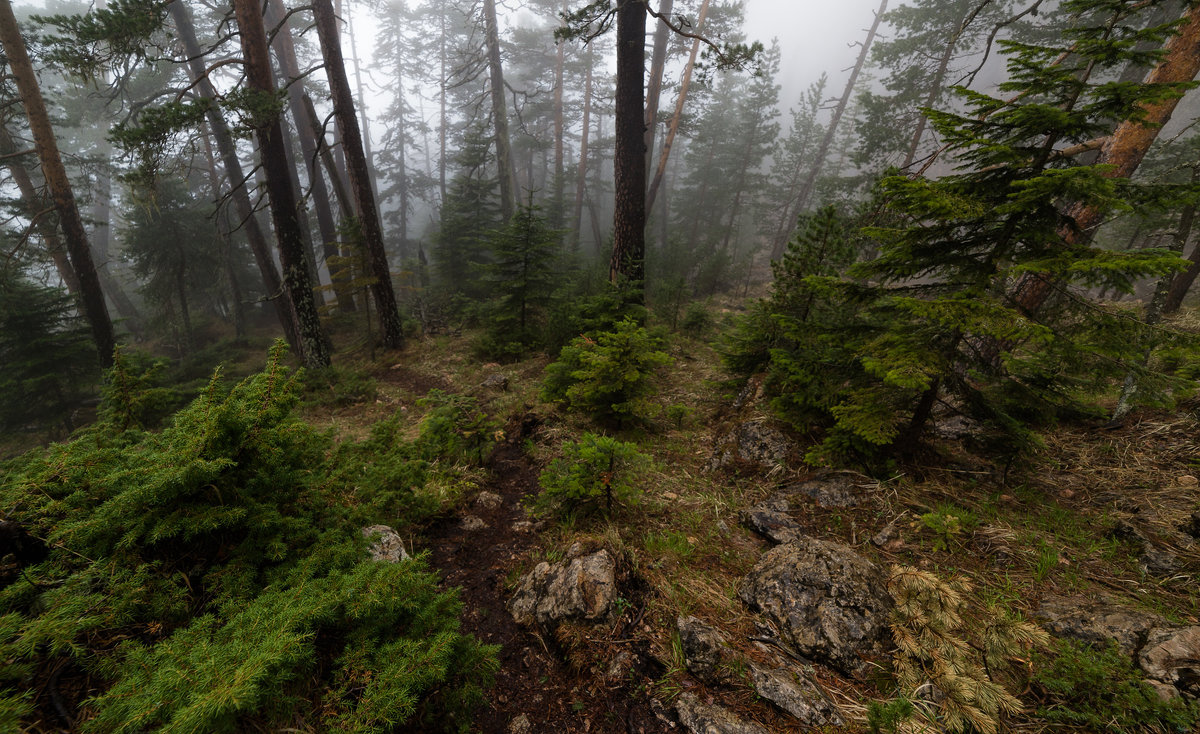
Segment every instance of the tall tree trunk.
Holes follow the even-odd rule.
[[[572,242],[573,248],[577,249],[582,237],[582,219],[589,151],[588,151],[593,88],[593,61],[592,48],[589,43],[585,59],[587,65],[582,115],[582,126],[578,168],[577,173],[572,232]]]
[[[116,341],[99,277],[93,261],[87,236],[60,153],[34,70],[9,0],[0,0],[0,41],[27,117],[45,180],[58,215],[71,265],[78,279],[80,299],[96,345],[101,364],[106,368],[112,366]]]
[[[358,102],[356,108],[361,109],[362,120],[361,135],[364,156],[368,165],[367,172],[373,198],[378,198],[378,190],[370,130],[370,122],[364,85],[362,79],[361,63],[357,51],[356,36],[353,23],[349,21],[349,13],[345,22],[348,33],[351,60],[354,66],[356,87]]]
[[[652,210],[658,190],[664,177],[670,153],[681,121],[693,71],[701,43],[700,39],[695,39],[684,70],[679,93],[673,114],[658,162],[656,170],[646,195],[646,211]],[[698,16],[696,33],[701,34],[711,0],[703,0]]]
[[[447,143],[449,123],[447,104],[448,84],[447,38],[446,17],[447,8],[443,6],[440,13],[439,62],[440,66],[439,89],[439,161],[438,165],[439,195],[439,207],[444,207],[447,196]]]
[[[228,286],[236,337],[239,341],[246,336],[246,315],[240,283],[236,273],[232,229],[227,207],[221,205],[224,196],[221,186],[215,158],[209,136],[203,138],[207,164],[207,171],[213,199],[217,208],[216,221],[223,248],[221,259]]]
[[[286,19],[286,10],[280,0],[270,0],[267,6],[267,24],[278,29],[273,40],[273,48],[286,85],[289,112],[295,125],[302,153],[321,239],[323,256],[326,261],[338,308],[353,311],[353,299],[345,285],[346,278],[330,264],[330,259],[338,256],[338,234],[327,185],[321,170],[318,137],[322,137],[319,128],[319,123],[304,102],[305,95],[298,61],[296,56],[290,23]],[[346,301],[352,305],[345,309]]]
[[[296,217],[299,224],[302,237],[304,262],[307,270],[309,279],[314,288],[314,300],[319,305],[324,305],[324,299],[319,289],[321,284],[315,258],[315,249],[301,181],[299,175],[299,167],[295,158],[295,149],[291,126],[286,118],[280,115],[280,126],[287,170],[291,187],[296,197]]]
[[[960,38],[966,27],[966,19],[958,27],[947,43],[939,60],[939,64],[933,80],[925,100],[924,107],[929,108],[933,106],[941,92],[953,53]],[[906,155],[901,167],[905,169],[911,165],[915,159],[927,125],[927,120],[924,113],[919,113]]]
[[[619,0],[616,13],[617,75],[615,99],[614,202],[614,240],[608,279],[614,284],[624,279],[639,289],[643,287],[644,274],[646,195],[646,176],[644,134],[644,92],[646,9],[642,0]]]
[[[859,76],[864,65],[886,9],[888,0],[882,0],[875,14],[874,20],[861,47],[858,58],[832,116],[825,134],[813,160],[811,168],[798,197],[798,213],[803,213],[813,194],[841,119],[849,103]],[[772,251],[772,260],[778,260],[783,254],[783,247],[778,241]]]
[[[657,127],[657,120],[666,59],[667,48],[670,32],[669,28],[664,20],[658,19],[655,32],[646,96],[645,131],[646,162],[645,167],[648,172],[653,164],[653,151]],[[660,0],[658,14],[664,18],[670,18],[674,0]],[[652,207],[648,202],[647,213]]]
[[[98,172],[90,217],[94,223],[92,242],[98,275],[103,289],[123,323],[139,339],[142,331],[142,318],[136,306],[111,272],[109,265],[111,261],[109,250],[111,207],[111,177],[107,162],[108,158],[106,149],[102,169]]]
[[[495,0],[483,0],[483,12],[485,24],[486,46],[489,74],[491,104],[494,121],[496,156],[499,177],[501,213],[505,221],[511,219],[516,209],[516,198],[517,186],[508,127],[508,122],[498,29],[495,7]]]
[[[302,349],[300,333],[291,304],[283,292],[282,280],[272,258],[266,237],[255,213],[246,186],[246,180],[232,135],[224,118],[213,104],[206,114],[209,131],[216,145],[230,188],[230,193],[237,216],[241,221],[268,297],[271,301],[285,336],[294,351],[299,354]],[[216,99],[216,92],[208,78],[202,52],[195,34],[190,12],[183,2],[171,2],[167,6],[176,27],[176,32],[188,57],[188,73],[202,98]]]
[[[1096,163],[1113,166],[1103,174],[1112,178],[1127,178],[1132,176],[1178,104],[1179,96],[1143,106],[1139,118],[1122,121],[1104,146]],[[1145,80],[1146,85],[1190,83],[1200,71],[1200,5],[1185,8],[1178,33],[1166,42],[1162,58]],[[1027,275],[1015,286],[1013,299],[1024,312],[1031,315],[1043,304],[1053,290],[1054,282],[1042,276]],[[1067,211],[1074,225],[1060,233],[1068,243],[1078,243],[1090,238],[1104,215],[1099,207],[1076,204]]]
[[[554,109],[554,182],[551,224],[554,229],[562,230],[565,212],[565,180],[564,121],[565,40],[559,40],[556,45]],[[562,6],[562,12],[567,13],[569,9],[568,2],[564,0]]]
[[[273,116],[270,120],[260,121],[255,130],[265,177],[283,274],[284,291],[292,305],[299,333],[300,359],[305,366],[318,368],[329,367],[330,360],[303,255],[303,236],[297,214],[297,203],[288,174],[281,126],[278,116]],[[250,88],[264,95],[274,96],[276,92],[270,62],[261,8],[255,0],[234,0],[233,5],[238,25],[247,82]]]
[[[350,183],[360,214],[360,223],[369,269],[374,280],[371,290],[379,314],[382,344],[386,347],[396,349],[403,347],[404,336],[383,241],[382,231],[369,176],[369,166],[361,140],[352,97],[341,52],[336,20],[330,0],[313,0],[313,11],[334,107],[335,116],[343,139]]]

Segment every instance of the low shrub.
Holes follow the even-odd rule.
[[[638,451],[634,444],[586,432],[579,441],[565,444],[562,457],[553,461],[539,477],[542,492],[534,504],[537,511],[567,517],[588,515],[598,513],[611,514],[618,505],[630,506],[637,503],[640,493],[635,483],[638,471],[649,463],[649,458]]]

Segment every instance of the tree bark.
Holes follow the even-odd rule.
[[[486,46],[489,74],[491,104],[494,121],[496,156],[499,177],[501,213],[505,221],[511,219],[516,209],[516,198],[517,186],[508,127],[508,123],[498,29],[495,7],[495,0],[483,0],[483,12],[485,24]]]
[[[554,98],[554,175],[553,202],[551,224],[554,229],[562,230],[564,216],[565,194],[564,105],[565,57],[566,40],[559,40],[556,45],[555,87]],[[563,0],[562,13],[569,11],[567,0]]]
[[[382,344],[387,348],[398,349],[404,346],[404,337],[383,240],[379,217],[369,175],[369,165],[363,147],[341,51],[335,16],[330,0],[313,0],[313,11],[333,101],[335,117],[342,136],[351,188],[360,213],[360,224],[367,256],[368,266],[374,279],[371,290],[379,315]]]
[[[664,177],[669,157],[682,117],[683,108],[685,104],[696,59],[699,53],[701,43],[700,39],[695,39],[685,67],[675,108],[659,158],[656,170],[646,195],[646,210],[651,212],[659,188]],[[698,16],[696,33],[701,34],[711,0],[703,0]]]
[[[111,368],[116,341],[99,277],[93,261],[87,236],[61,156],[34,70],[9,0],[0,0],[0,41],[27,117],[45,179],[58,216],[71,266],[78,279],[83,310],[92,332],[102,366]]]
[[[832,116],[828,127],[814,158],[811,168],[798,197],[798,212],[803,213],[813,194],[841,119],[848,105],[858,78],[864,65],[886,9],[888,0],[881,0],[873,22],[863,43],[858,58]],[[784,248],[777,242],[772,252],[772,260],[777,260],[782,256]]]
[[[270,0],[267,6],[267,23],[273,27],[280,26],[273,40],[273,48],[286,85],[289,112],[295,125],[304,161],[322,244],[322,252],[327,264],[336,300],[340,309],[353,311],[353,299],[345,285],[345,278],[327,263],[338,256],[338,234],[327,185],[319,163],[320,154],[317,140],[320,135],[319,123],[304,102],[305,97],[290,24],[286,19],[286,10],[280,0]],[[346,301],[351,304],[350,308],[345,307]]]
[[[278,115],[258,122],[255,131],[268,193],[283,274],[284,291],[291,302],[299,333],[300,359],[305,366],[317,368],[329,367],[330,360],[303,255],[303,236],[297,214],[296,198],[288,174],[281,127]],[[251,88],[265,95],[274,96],[275,90],[262,15],[258,3],[253,0],[234,0],[233,5],[238,25],[247,82]]]
[[[646,10],[645,0],[619,0],[616,13],[617,75],[615,99],[614,202],[614,240],[608,279],[615,284],[623,279],[639,289],[643,286],[644,273],[646,190],[644,95]]]
[[[216,223],[224,250],[221,259],[228,283],[236,339],[241,340],[246,336],[246,318],[242,293],[235,267],[232,231],[227,208],[220,205],[223,197],[215,159],[209,137],[205,136],[204,147],[208,166],[207,171],[213,199],[217,207]]]
[[[216,145],[230,188],[230,194],[238,217],[241,221],[268,297],[271,301],[286,339],[298,355],[302,348],[295,315],[288,298],[284,296],[282,280],[271,256],[269,245],[254,210],[245,184],[246,180],[232,135],[224,118],[213,105],[206,114],[209,131]],[[197,84],[197,91],[203,98],[216,99],[216,92],[208,79],[201,49],[196,36],[189,11],[182,2],[170,2],[168,7],[188,59],[188,70],[191,80]]]
[[[586,59],[587,68],[586,72],[582,116],[582,127],[578,167],[576,179],[576,186],[572,232],[572,243],[574,248],[578,248],[582,235],[582,215],[583,211],[589,150],[590,118],[593,88],[593,60],[592,47],[588,45]]]
[[[1143,106],[1140,119],[1126,120],[1119,124],[1102,149],[1096,163],[1113,166],[1103,174],[1112,178],[1128,178],[1133,175],[1164,125],[1170,118],[1180,99],[1176,97]],[[1145,79],[1146,85],[1190,83],[1200,71],[1200,5],[1185,8],[1179,32],[1166,42],[1162,59]],[[1076,204],[1067,211],[1073,225],[1060,233],[1066,242],[1074,244],[1090,238],[1105,214],[1098,207]],[[1053,289],[1054,283],[1043,276],[1027,275],[1014,288],[1014,300],[1025,313],[1032,314],[1044,303]]]
[[[646,158],[645,167],[648,172],[653,164],[653,150],[655,141],[657,120],[670,30],[665,21],[658,19],[655,32],[646,97],[645,126],[644,142],[646,149]],[[658,14],[664,18],[670,18],[674,0],[660,0]],[[651,212],[651,206],[647,205],[647,212]]]
[[[373,198],[378,199],[378,184],[376,177],[370,130],[370,124],[360,62],[357,50],[356,37],[353,23],[348,20],[343,21],[347,29],[350,46],[350,56],[354,67],[356,88],[359,103],[355,107],[362,110],[362,125],[360,132],[362,141],[363,153],[368,165],[367,169],[368,179]],[[341,6],[339,0],[339,16]]]

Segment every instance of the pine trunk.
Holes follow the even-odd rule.
[[[646,210],[651,211],[664,176],[670,154],[681,120],[693,72],[701,43],[700,39],[695,39],[682,77],[680,89],[673,114],[658,162],[656,170],[646,195]],[[709,0],[704,0],[699,11],[696,29],[698,35],[702,30],[709,6]]]
[[[360,135],[353,101],[342,57],[335,16],[330,0],[313,0],[313,11],[334,107],[334,114],[343,139],[350,186],[360,213],[360,224],[370,272],[374,280],[371,289],[379,316],[382,344],[387,348],[398,349],[404,346],[404,336],[383,241],[382,230],[369,176],[369,166]]]
[[[636,0],[619,0],[616,13],[617,75],[615,98],[614,203],[614,240],[609,273],[609,281],[615,284],[623,280],[640,289],[643,285],[644,273],[646,195],[646,176],[644,134],[645,121],[644,92],[646,12],[643,2]]]
[[[273,116],[270,120],[260,122],[255,131],[268,193],[282,270],[284,291],[291,303],[299,334],[300,358],[305,366],[315,368],[329,367],[330,361],[303,254],[303,236],[297,214],[297,204],[288,173],[280,119]],[[246,77],[249,87],[264,95],[274,96],[276,91],[271,70],[265,30],[260,7],[254,0],[233,0],[243,54]]]
[[[811,168],[798,197],[798,213],[803,213],[808,205],[814,192],[830,148],[833,142],[841,119],[849,103],[859,76],[865,63],[887,6],[888,0],[881,0],[872,25],[861,47],[858,58],[831,118],[829,125],[813,160]],[[782,255],[786,243],[782,246],[777,242],[771,256],[773,260],[778,260]]]
[[[582,238],[582,220],[589,152],[590,118],[592,103],[593,81],[593,64],[592,49],[589,44],[587,51],[586,60],[587,66],[582,115],[582,126],[576,186],[572,232],[572,240],[573,246],[576,250]]]
[[[649,171],[653,163],[653,151],[655,140],[660,99],[663,80],[670,29],[664,20],[658,19],[655,32],[646,97],[645,126],[646,170]],[[665,19],[671,16],[674,0],[660,0],[658,14]],[[651,208],[647,206],[647,213]]]
[[[499,177],[501,213],[505,221],[510,220],[516,210],[516,179],[509,135],[504,83],[499,42],[498,26],[495,8],[495,0],[483,0],[483,12],[485,24],[486,47],[489,75],[491,104],[494,121],[496,156]]]
[[[83,312],[90,326],[102,367],[112,367],[116,340],[99,277],[93,261],[87,236],[61,156],[34,70],[9,0],[0,0],[0,42],[27,117],[45,179],[58,216],[71,266],[77,276]]]

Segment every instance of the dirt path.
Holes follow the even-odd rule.
[[[656,664],[631,641],[604,640],[607,629],[598,629],[583,652],[598,664],[576,673],[553,652],[557,644],[517,625],[505,607],[508,596],[505,579],[537,544],[537,534],[513,529],[513,524],[528,519],[520,505],[522,498],[537,491],[537,473],[520,447],[529,427],[510,432],[510,440],[496,449],[490,461],[491,479],[483,491],[498,494],[502,501],[491,505],[473,500],[459,515],[435,523],[426,534],[426,543],[432,554],[432,565],[442,573],[445,586],[459,587],[464,606],[463,628],[486,643],[500,645],[500,669],[486,705],[476,714],[476,730],[485,734],[509,732],[511,723],[523,714],[530,724],[529,728],[513,727],[516,732],[580,732],[646,734],[670,730],[651,710],[647,691],[656,676]],[[611,681],[593,671],[611,663],[625,649],[634,665]],[[487,527],[468,531],[462,522],[467,515],[481,519]]]

